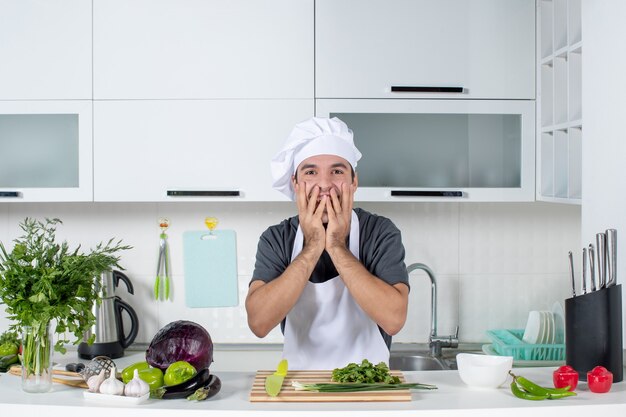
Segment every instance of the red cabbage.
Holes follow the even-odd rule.
[[[158,331],[151,342],[146,352],[146,361],[152,366],[165,371],[170,364],[177,361],[187,361],[198,370],[209,367],[213,360],[213,346],[211,338],[208,332],[199,324],[189,321],[180,320],[170,323]]]

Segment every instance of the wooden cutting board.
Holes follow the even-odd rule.
[[[290,385],[293,380],[303,383],[323,383],[331,382],[331,377],[332,371],[328,370],[320,371],[289,371],[284,379],[282,389],[278,396],[274,397],[270,397],[265,391],[265,378],[275,372],[268,370],[259,370],[256,374],[249,397],[249,402],[381,402],[404,401],[411,401],[411,395],[410,390],[357,392],[341,393],[323,393],[304,391],[297,391]],[[391,374],[399,377],[402,382],[406,381],[401,371],[391,371]]]

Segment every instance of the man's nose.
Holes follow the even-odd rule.
[[[333,184],[331,180],[331,176],[327,174],[323,174],[318,177],[318,181],[317,185],[320,187],[320,191],[323,192],[329,192]]]

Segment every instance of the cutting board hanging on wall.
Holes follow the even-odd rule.
[[[226,307],[238,305],[238,284],[236,254],[236,235],[234,230],[216,230],[211,232],[205,231],[188,231],[183,233],[185,292],[186,305],[193,308],[210,307]]]

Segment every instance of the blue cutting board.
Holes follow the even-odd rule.
[[[183,233],[185,292],[186,305],[193,308],[210,307],[226,307],[238,305],[238,284],[236,254],[236,235],[234,230],[213,231],[211,236],[208,231],[188,231]]]

